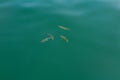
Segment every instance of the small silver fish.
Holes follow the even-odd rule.
[[[52,34],[48,33],[46,34],[52,39],[50,40],[54,40],[54,36]]]
[[[69,40],[67,39],[68,38],[63,35],[60,35],[60,38],[67,42],[69,42]]]
[[[51,38],[47,37],[43,39],[39,42],[43,43],[49,40]]]
[[[45,38],[40,41],[42,43],[43,43],[51,39],[52,40],[54,40],[54,36],[52,34],[48,33],[47,32],[48,37]]]
[[[71,29],[63,26],[57,26],[61,29],[65,30],[69,30]]]

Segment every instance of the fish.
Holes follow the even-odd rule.
[[[52,34],[48,33],[46,34],[52,39],[50,40],[54,40],[54,36]]]
[[[54,40],[54,36],[52,34],[48,33],[47,32],[48,37],[45,38],[40,41],[42,43],[46,42],[51,39],[52,40]]]
[[[61,29],[65,30],[69,30],[71,29],[63,26],[57,26]]]
[[[39,42],[43,43],[49,40],[49,37],[43,39]]]
[[[60,35],[60,38],[67,42],[69,42],[68,38],[63,35]]]

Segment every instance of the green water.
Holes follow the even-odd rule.
[[[0,3],[0,80],[120,80],[120,8],[119,6],[120,2],[116,0],[107,1],[89,0],[79,1],[81,0],[33,0],[35,1],[29,0],[1,0]],[[45,33],[51,33],[55,36],[55,40],[50,40],[45,43],[40,43],[40,40],[46,37]],[[66,26],[72,29],[69,31],[65,31],[58,28],[58,25]],[[68,44],[63,40],[58,37],[61,35],[65,35],[69,40]]]

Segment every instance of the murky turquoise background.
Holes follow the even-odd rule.
[[[120,80],[120,1],[118,0],[61,0],[1,0],[0,3],[0,80]],[[40,43],[40,40],[46,37],[46,32],[51,33],[56,37],[54,41],[50,40],[45,43]],[[65,31],[58,28],[58,25],[66,26],[72,29],[69,31]],[[67,43],[63,40],[58,37],[61,35],[65,35],[69,39],[69,43]]]

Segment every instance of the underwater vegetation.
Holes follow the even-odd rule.
[[[54,40],[54,38],[55,38],[53,34],[49,33],[47,33],[47,37],[42,39],[42,40],[39,41],[42,43],[46,42],[50,40]],[[69,42],[69,39],[65,36],[63,35],[58,36],[66,42]],[[63,26],[58,26],[59,29],[65,30],[69,30],[71,29]]]

